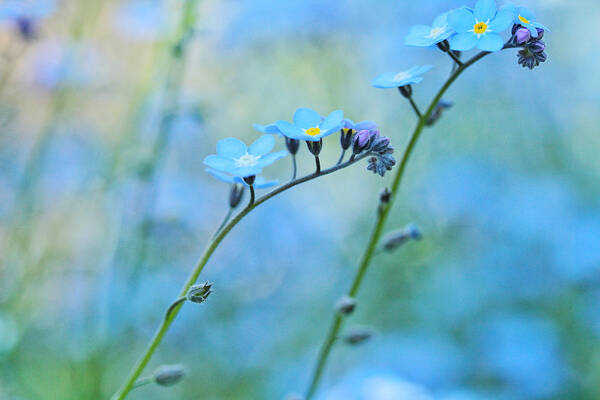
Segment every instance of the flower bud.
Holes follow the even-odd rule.
[[[213,284],[207,280],[205,283],[194,285],[188,291],[186,296],[188,301],[196,303],[203,303],[212,292],[211,288]]]
[[[346,150],[350,147],[352,143],[352,139],[354,134],[354,130],[352,129],[341,129],[340,144],[343,150]]]
[[[306,141],[308,149],[313,155],[317,156],[320,154],[322,147],[323,143],[322,139],[318,141]]]
[[[382,204],[388,204],[391,198],[391,192],[387,187],[381,192],[380,197],[380,203]]]
[[[372,330],[365,328],[355,328],[345,334],[343,338],[346,343],[352,345],[358,345],[364,343],[370,339],[373,335]]]
[[[239,204],[242,199],[244,194],[245,188],[242,184],[233,184],[230,191],[229,198],[229,204],[232,209],[236,208]]]
[[[385,151],[388,147],[390,143],[390,139],[387,137],[379,137],[374,140],[372,145],[371,148],[372,151],[380,153]]]
[[[300,144],[300,141],[296,139],[292,139],[285,136],[285,140],[286,146],[290,154],[294,155],[298,152]]]
[[[526,28],[520,28],[514,33],[516,43],[518,44],[522,44],[526,42],[531,38],[531,34],[530,31]]]
[[[356,300],[352,298],[347,296],[343,296],[336,302],[335,309],[339,314],[346,315],[350,315],[355,309],[357,304]]]
[[[250,186],[252,186],[254,184],[256,177],[256,175],[251,175],[253,176],[244,177],[243,179],[246,184]]]
[[[353,140],[353,154],[359,154],[364,150],[371,144],[373,140],[379,137],[379,132],[377,129],[369,130],[360,130],[354,137]]]
[[[187,371],[185,367],[176,363],[175,365],[165,365],[161,366],[154,372],[153,377],[154,382],[158,385],[163,386],[173,386],[179,382],[187,375]]]
[[[419,240],[422,238],[422,234],[417,226],[413,224],[409,224],[400,231],[395,231],[391,232],[385,236],[382,240],[383,246],[384,251],[390,252],[395,250],[404,244],[411,239],[415,240]]]
[[[412,97],[413,90],[411,85],[404,85],[406,86],[402,86],[398,87],[399,90],[403,97],[408,98]]]

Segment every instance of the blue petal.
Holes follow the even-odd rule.
[[[496,52],[502,49],[504,42],[502,38],[499,34],[493,33],[487,33],[481,37],[477,46],[480,50],[492,52]]]
[[[355,125],[353,121],[349,119],[346,118],[342,120],[342,128],[351,129],[355,129]]]
[[[284,136],[294,139],[299,139],[304,133],[302,129],[291,123],[286,121],[278,121],[276,124]]]
[[[247,153],[247,148],[245,143],[235,138],[226,138],[221,140],[217,144],[217,155],[227,158],[238,158]]]
[[[235,176],[238,177],[243,178],[260,174],[263,168],[259,165],[252,167],[238,167],[230,172],[231,173]]]
[[[343,111],[338,110],[329,114],[319,125],[320,130],[323,131],[337,130],[341,129],[343,117]]]
[[[510,26],[511,26],[514,20],[513,15],[510,11],[504,10],[499,12],[494,20],[489,23],[489,29],[496,33],[501,32],[505,30]]]
[[[273,136],[269,135],[264,135],[258,139],[249,147],[248,152],[253,155],[258,156],[262,156],[270,152],[273,148],[275,144],[275,140]]]
[[[374,121],[366,120],[364,121],[360,122],[354,126],[356,131],[366,130],[370,130],[377,129],[377,125]]]
[[[531,24],[533,27],[543,29],[545,31],[550,32],[550,31],[547,27],[540,23],[536,22],[532,22]]]
[[[525,26],[529,31],[531,35],[533,38],[537,38],[538,37],[538,33],[536,28],[532,25],[534,24],[526,24]]]
[[[432,39],[428,37],[431,31],[431,27],[423,25],[417,25],[410,28],[409,34],[405,38],[405,45],[411,46],[424,47],[428,47],[436,43],[432,43]]]
[[[212,169],[207,168],[206,171],[214,177],[226,183],[230,183],[231,184],[239,182],[233,176],[226,174],[220,172]]]
[[[414,67],[411,70],[412,75],[415,76],[422,75],[432,69],[434,67],[431,65],[423,65],[425,66],[420,66]]]
[[[279,183],[278,180],[267,180],[263,177],[262,176],[257,176],[253,185],[256,189],[264,189],[270,187],[275,186]]]
[[[282,158],[286,157],[288,154],[288,152],[284,150],[282,151],[276,152],[268,154],[260,158],[257,165],[263,168]]]
[[[257,124],[253,124],[254,129],[255,129],[260,132],[268,134],[277,134],[281,135],[281,131],[279,129],[276,124],[264,125]]]
[[[501,6],[500,11],[508,11],[512,13],[515,19],[518,15],[517,7],[511,3],[506,3],[502,8]]]
[[[230,158],[226,158],[216,155],[209,155],[204,159],[204,164],[216,170],[223,172],[227,172],[232,173],[237,167],[234,161]]]
[[[477,45],[478,39],[474,33],[467,32],[465,33],[460,33],[450,38],[449,42],[452,50],[463,51],[471,50]]]
[[[396,74],[394,73],[385,73],[375,78],[372,82],[372,86],[378,88],[396,88],[399,86],[398,85],[393,79]]]
[[[534,13],[527,8],[525,7],[518,7],[517,12],[517,16],[519,16],[519,15],[526,19],[530,22],[532,22],[536,20]]]
[[[315,111],[311,109],[307,108],[299,108],[294,115],[294,124],[299,127],[303,129],[308,129],[313,127],[317,127],[321,121],[321,116]]]
[[[463,33],[467,32],[472,29],[476,23],[475,17],[472,12],[465,8],[461,8],[449,12],[448,17],[448,21],[449,25],[452,29],[458,33]]]
[[[479,21],[487,22],[494,18],[497,12],[497,8],[495,0],[478,0],[475,6],[474,11],[474,15],[478,22]]]
[[[448,25],[448,19],[447,21],[448,12],[445,13],[440,15],[433,21],[432,27],[443,27]]]

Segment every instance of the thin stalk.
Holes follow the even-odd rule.
[[[418,118],[420,119],[422,118],[422,114],[419,108],[415,102],[412,96],[411,95],[408,99],[410,103]]]
[[[136,388],[149,384],[153,382],[153,378],[151,377],[145,377],[147,378],[143,378],[135,382],[132,388],[132,389]]]
[[[305,182],[330,174],[339,170],[350,166],[371,155],[371,153],[365,153],[354,158],[354,160],[323,170],[308,175],[285,184],[262,196],[250,203],[228,223],[208,245],[204,251],[197,264],[188,277],[177,298],[178,299],[185,297],[191,286],[195,283],[212,255],[222,241],[235,226],[247,215],[258,206],[275,196]],[[170,307],[168,312],[157,329],[154,335],[140,358],[136,363],[128,376],[126,381],[113,398],[115,400],[123,400],[131,390],[139,377],[148,363],[181,309],[183,302],[179,302],[174,307]]]
[[[213,236],[213,238],[220,232],[229,220],[231,217],[234,211],[234,208],[230,207],[222,222],[217,230]]]
[[[297,175],[297,166],[296,155],[294,154],[291,155],[292,161],[292,169],[293,167],[292,179],[291,179],[292,181],[296,179]]]
[[[254,204],[255,200],[255,190],[253,185],[250,185],[250,199],[249,204],[250,206]]]
[[[316,171],[317,175],[321,170],[321,166],[319,156],[315,155],[315,159]]]
[[[448,50],[447,53],[454,61],[457,66],[459,67],[463,65],[463,63],[456,55],[453,50]]]
[[[354,298],[358,292],[365,275],[375,253],[375,250],[395,199],[408,162],[423,130],[426,122],[430,117],[441,98],[458,77],[470,66],[490,53],[486,52],[481,52],[458,67],[438,92],[430,104],[425,114],[421,116],[405,150],[393,180],[390,199],[386,206],[381,207],[375,226],[372,232],[365,251],[362,257],[357,271],[347,295]],[[306,395],[306,400],[311,399],[317,389],[333,345],[343,324],[343,317],[337,314],[332,323],[325,340],[319,352],[318,357]]]
[[[336,164],[337,165],[341,164],[344,158],[346,151],[346,149],[342,149],[341,155],[340,156]]]

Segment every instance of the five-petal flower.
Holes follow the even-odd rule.
[[[496,2],[493,0],[478,0],[473,10],[466,8],[462,8],[451,11],[448,15],[448,22],[450,26],[457,34],[449,38],[451,50],[464,51],[470,50],[476,47],[483,51],[496,52],[503,48],[504,42],[499,33],[507,29],[511,24],[513,20],[513,16],[510,11],[506,10],[497,11]]]
[[[205,170],[214,177],[226,183],[233,184],[242,184],[248,186],[246,182],[242,178],[223,173],[209,168]],[[261,176],[257,176],[252,186],[257,189],[261,189],[268,188],[274,186],[278,184],[278,180],[267,180]]]
[[[537,28],[547,31],[549,29],[540,23],[537,22],[534,14],[528,8],[520,6],[521,7],[517,7],[511,4],[507,4],[501,9],[511,12],[514,18],[514,23],[522,26],[528,29],[531,35],[531,37],[536,38],[538,37],[538,33]]]
[[[444,13],[436,18],[431,26],[423,25],[416,25],[411,28],[405,39],[405,44],[409,46],[424,47],[430,47],[447,39],[454,34],[454,30],[449,25],[447,19],[447,13]]]
[[[227,138],[220,140],[217,144],[217,154],[207,156],[204,161],[206,165],[215,170],[226,173],[239,178],[243,178],[259,174],[263,168],[284,157],[289,153],[285,151],[270,153],[274,146],[275,140],[273,136],[265,135],[259,138],[248,148],[243,141],[235,138]]]
[[[292,123],[285,121],[278,121],[276,125],[283,135],[292,139],[314,142],[320,141],[322,138],[332,134],[341,128],[343,117],[343,111],[339,110],[331,113],[326,118],[322,118],[316,111],[308,108],[299,108],[294,115],[294,122]]]
[[[425,66],[415,66],[408,70],[396,73],[385,73],[379,76],[372,82],[372,86],[379,88],[396,88],[419,83],[423,80],[422,75],[433,67],[428,65],[427,65]]]

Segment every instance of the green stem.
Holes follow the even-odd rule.
[[[350,289],[347,294],[350,297],[356,297],[368,268],[373,258],[377,244],[382,233],[393,203],[397,195],[399,186],[403,177],[409,159],[425,126],[426,122],[430,117],[439,101],[455,80],[470,66],[488,54],[488,52],[481,52],[458,67],[438,92],[429,106],[425,114],[421,116],[406,148],[399,166],[394,177],[391,189],[391,195],[389,203],[381,208],[375,225],[353,281]],[[343,323],[343,317],[340,315],[336,315],[331,326],[324,342],[320,350],[316,365],[306,395],[306,400],[309,400],[315,393],[317,389],[330,353]]]
[[[420,119],[422,118],[422,114],[414,100],[412,96],[411,95],[408,99],[410,103],[418,118]]]
[[[198,277],[214,252],[222,241],[233,228],[248,214],[257,207],[271,198],[281,193],[298,185],[350,166],[371,155],[371,153],[366,153],[356,157],[353,160],[316,172],[285,184],[262,196],[250,203],[225,226],[208,245],[199,260],[196,266],[187,279],[179,294],[174,306],[170,308],[141,357],[134,366],[125,383],[113,398],[115,400],[123,400],[131,390],[139,377],[150,360],[156,349],[181,309],[183,302],[178,302],[179,299],[186,296],[191,286],[197,281]]]

